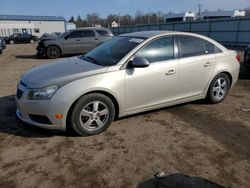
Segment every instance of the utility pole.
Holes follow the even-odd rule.
[[[201,4],[198,4],[199,12],[199,20],[201,17]]]

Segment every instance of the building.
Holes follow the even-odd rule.
[[[222,11],[218,10],[220,11],[216,11],[210,12],[211,11],[206,11],[202,13],[202,19],[205,20],[212,19],[227,18],[239,17],[243,17],[245,16],[245,12],[244,10],[240,10],[226,11]]]
[[[28,33],[39,37],[41,36],[45,33],[60,32],[65,32],[66,30],[66,21],[63,17],[49,16],[33,16],[13,15],[0,15],[0,34],[2,37],[6,37],[11,35],[15,33]]]
[[[75,24],[71,22],[67,22],[66,25],[66,30],[68,31],[72,31],[70,30],[76,29],[76,25]]]
[[[119,27],[119,24],[115,21],[114,21],[111,23],[111,27]]]

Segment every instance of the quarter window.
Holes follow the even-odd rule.
[[[174,59],[173,40],[173,38],[171,37],[162,37],[151,42],[147,45],[138,51],[135,55],[135,56],[139,56],[144,58],[148,60],[151,63],[163,61]]]
[[[222,51],[221,50],[213,44],[207,41],[204,41],[205,49],[205,53],[208,54],[218,53]]]

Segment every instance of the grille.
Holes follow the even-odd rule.
[[[22,97],[23,93],[23,91],[19,89],[17,89],[16,95],[17,99],[20,99]]]
[[[43,124],[51,125],[52,124],[50,120],[45,116],[41,115],[37,115],[31,114],[29,116],[31,120],[38,123]]]

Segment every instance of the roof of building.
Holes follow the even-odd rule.
[[[58,16],[59,17],[55,16],[37,16],[21,15],[0,15],[0,20],[14,20],[27,21],[25,20],[32,21],[66,21],[64,17]]]
[[[214,17],[219,16],[229,16],[231,17],[235,15],[235,13],[237,10],[233,10],[235,11],[214,11],[212,12],[208,11],[202,12],[202,16],[205,17],[211,17],[216,16]],[[237,11],[240,12],[244,12],[239,10]]]
[[[195,13],[191,12],[186,12],[182,13],[174,13],[166,15],[166,18],[174,18],[178,17],[191,16],[195,16]]]

